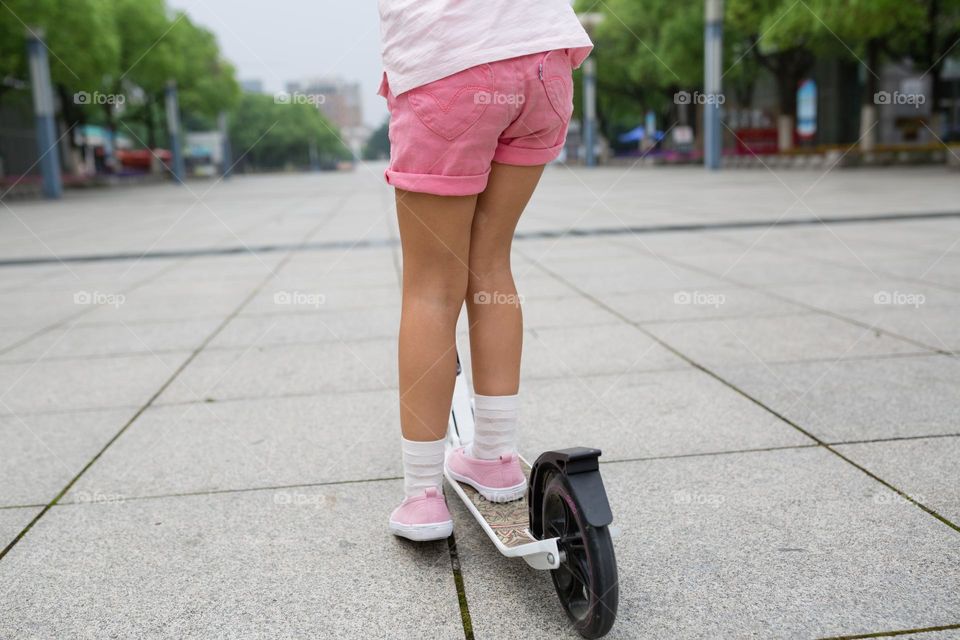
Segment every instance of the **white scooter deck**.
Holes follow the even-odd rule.
[[[529,516],[526,496],[519,500],[503,503],[496,503],[485,500],[472,486],[455,480],[445,472],[446,479],[501,553],[508,557],[523,557],[527,564],[537,569],[557,569],[560,565],[560,556],[557,545],[557,538],[538,540],[529,533]],[[457,378],[454,394],[451,421],[448,440],[452,448],[468,444],[473,439],[473,410],[470,392],[464,374],[459,374]],[[529,481],[530,464],[520,457],[522,468]]]

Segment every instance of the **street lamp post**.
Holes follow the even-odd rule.
[[[171,168],[174,180],[180,183],[184,181],[185,169],[181,141],[181,125],[179,111],[179,104],[177,87],[175,81],[169,81],[165,89],[165,103],[172,158]]]
[[[722,59],[723,25],[723,0],[705,0],[705,56],[704,65],[705,73],[704,86],[706,97],[703,110],[704,118],[704,157],[705,167],[711,170],[718,170],[721,165],[722,136],[720,112],[721,105],[722,77],[721,69]]]
[[[54,115],[54,101],[46,46],[43,40],[43,30],[28,28],[26,40],[36,125],[36,137],[42,181],[42,188],[44,196],[51,199],[59,199],[62,194],[62,180],[59,162],[59,154]]]
[[[582,67],[583,89],[583,140],[585,151],[585,163],[589,168],[597,165],[596,151],[596,64],[593,57],[588,57],[583,63]],[[592,30],[604,20],[604,14],[597,12],[590,12],[577,15],[587,34],[592,35]]]

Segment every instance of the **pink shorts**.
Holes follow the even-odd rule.
[[[476,66],[395,96],[389,90],[385,75],[380,93],[386,96],[390,113],[389,136],[391,145],[390,164],[384,175],[388,183],[404,190],[448,196],[473,195],[485,190],[492,162],[514,165],[543,165],[555,159],[562,151],[573,106],[572,65],[568,50],[554,50]]]

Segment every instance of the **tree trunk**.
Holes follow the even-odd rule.
[[[794,146],[794,137],[797,106],[797,86],[798,80],[797,75],[793,71],[792,65],[781,65],[781,72],[777,74],[779,102],[779,112],[777,120],[778,142],[778,150],[782,152],[792,150]]]
[[[867,45],[866,79],[864,83],[861,104],[860,135],[860,150],[866,153],[874,150],[877,142],[878,112],[876,97],[879,87],[879,80],[876,74],[879,66],[881,42],[875,39],[869,41]]]

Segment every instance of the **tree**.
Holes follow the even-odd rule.
[[[304,102],[280,103],[272,96],[256,94],[243,94],[231,118],[230,135],[241,169],[258,170],[273,170],[291,167],[308,167],[311,163],[311,153],[315,152],[321,165],[332,166],[337,160],[350,158],[350,152],[340,142],[335,130],[315,106]]]
[[[390,150],[389,131],[389,118],[384,123],[373,132],[364,147],[362,155],[363,159],[368,160],[374,160],[383,159],[389,157]]]

